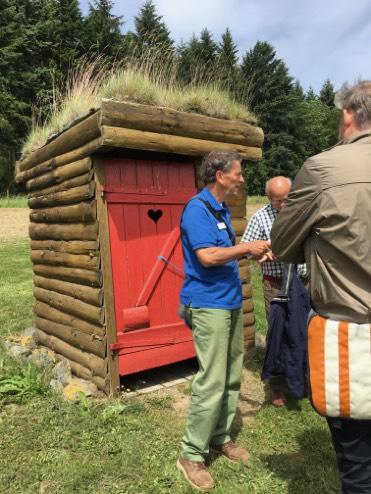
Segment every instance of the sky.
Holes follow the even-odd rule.
[[[154,0],[158,12],[170,31],[175,42],[188,41],[192,34],[198,35],[203,28],[207,27],[214,35],[216,42],[228,26],[231,31],[233,38],[239,50],[240,57],[258,41],[268,41],[273,45],[277,54],[287,65],[291,76],[299,80],[306,91],[311,86],[317,93],[325,80],[329,78],[337,90],[344,81],[352,83],[358,78],[371,79],[371,4],[370,0],[183,0]],[[114,0],[113,14],[123,16],[123,32],[134,29],[134,16],[137,15],[144,0]],[[84,16],[88,11],[89,0],[79,0]]]

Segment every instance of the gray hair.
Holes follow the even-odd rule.
[[[341,110],[351,110],[354,114],[354,119],[356,126],[360,129],[365,129],[371,127],[371,81],[359,81],[359,82],[351,86],[346,83],[345,82],[337,93],[336,93],[334,102],[336,107]]]
[[[206,155],[203,160],[200,174],[203,181],[205,185],[212,183],[216,181],[216,175],[217,171],[229,172],[234,161],[241,161],[241,157],[237,152],[224,150],[217,151],[213,151]]]
[[[269,189],[269,185],[272,180],[277,178],[286,179],[290,187],[292,186],[292,180],[290,178],[282,176],[276,176],[278,177],[273,177],[266,181],[265,188],[265,193],[268,197]]]

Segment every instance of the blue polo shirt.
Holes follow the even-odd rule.
[[[181,236],[184,259],[184,269],[186,277],[180,295],[181,302],[186,305],[191,305],[196,308],[216,308],[230,310],[240,308],[242,303],[241,283],[238,268],[238,262],[234,260],[220,266],[204,267],[198,260],[196,254],[197,249],[212,247],[231,247],[232,244],[227,231],[222,225],[218,225],[218,221],[201,201],[196,198],[199,197],[209,202],[215,210],[220,211],[225,222],[233,232],[230,220],[230,211],[224,204],[220,205],[208,189],[204,188],[198,195],[189,202],[184,211],[181,222]]]

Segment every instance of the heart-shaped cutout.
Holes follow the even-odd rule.
[[[152,221],[156,224],[162,216],[163,215],[163,211],[161,210],[155,210],[152,209],[148,210],[147,214]]]

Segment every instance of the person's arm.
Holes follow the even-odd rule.
[[[249,254],[254,258],[259,259],[264,256],[264,254],[270,250],[270,243],[262,240],[256,240],[258,241],[247,242],[226,248],[214,247],[205,248],[196,250],[196,254],[199,261],[204,267],[209,267],[221,265]]]
[[[261,219],[256,212],[251,218],[247,225],[247,226],[241,239],[241,243],[250,242],[257,240],[265,240],[267,237],[267,233],[265,229]],[[272,251],[266,251],[264,255],[259,258],[255,258],[260,265],[266,262],[274,262],[278,260],[274,255]],[[244,256],[249,259],[253,259],[255,257],[251,253]],[[270,242],[270,238],[268,241]]]
[[[298,173],[288,197],[288,201],[275,220],[271,232],[271,236],[272,250],[279,260],[288,263],[305,263],[304,250],[304,244],[320,216],[320,205],[322,197],[322,191],[320,183],[320,162],[309,159],[304,164]]]
[[[249,253],[254,257],[259,258],[270,249],[270,244],[265,241],[251,242],[229,247],[218,247],[218,238],[217,227],[213,218],[210,218],[205,209],[197,204],[190,204],[184,211],[182,219],[182,235],[186,236],[191,247],[195,253],[200,263],[205,267],[210,267],[224,264]]]

